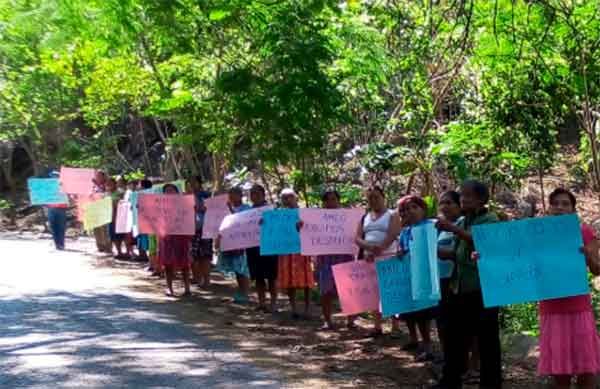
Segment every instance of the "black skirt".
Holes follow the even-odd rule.
[[[278,256],[261,256],[259,247],[246,248],[246,253],[250,275],[252,280],[267,280],[272,281],[277,279],[278,271]]]

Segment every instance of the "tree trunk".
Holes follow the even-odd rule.
[[[412,173],[409,178],[407,185],[406,192],[405,194],[408,195],[411,193],[415,178],[415,173]]]
[[[270,203],[272,199],[272,194],[270,186],[264,172],[264,169],[262,164],[260,160],[258,163],[259,168],[259,172],[258,173],[266,192],[266,193]]]
[[[161,139],[161,140],[165,146],[165,152],[168,160],[172,163],[173,167],[174,168],[178,179],[182,178],[180,170],[178,165],[174,157],[173,153],[170,152],[167,148],[167,140],[166,136],[161,127],[161,125],[159,121],[155,118],[153,118],[153,121],[158,134]]]
[[[13,164],[12,163],[15,145],[9,143],[6,147],[7,154],[2,153],[1,155],[2,165],[1,163],[2,172],[8,185],[11,198],[13,202],[16,197],[17,188],[16,187],[16,181],[13,176],[12,172],[13,168]]]
[[[30,159],[34,173],[34,176],[39,176],[41,173],[41,167],[37,156],[35,152],[33,147],[29,145],[27,140],[23,138],[22,142],[19,143],[23,148],[27,154]]]
[[[544,215],[546,214],[546,202],[545,198],[544,181],[544,172],[542,167],[540,163],[540,165],[538,169],[538,174],[540,189],[540,194],[541,198],[542,208]]]
[[[218,193],[222,191],[224,186],[224,178],[226,170],[227,170],[226,161],[222,158],[216,153],[212,153],[212,157],[213,179],[213,192]]]
[[[590,120],[591,114],[586,106],[583,113],[584,117],[583,120],[584,130],[588,138],[590,145],[591,154],[592,158],[592,181],[594,190],[598,191],[600,188],[600,164],[598,160],[598,150],[597,137],[595,131],[594,125],[592,120]]]
[[[143,145],[144,161],[144,172],[147,176],[151,176],[153,173],[152,168],[152,164],[149,157],[147,141],[146,140],[145,129],[142,120],[138,118],[137,120],[136,118],[138,125],[138,130],[141,136]]]

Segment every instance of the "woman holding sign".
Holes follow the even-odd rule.
[[[419,341],[417,333],[417,328],[422,338],[421,352],[416,359],[418,362],[430,361],[434,359],[432,351],[431,336],[431,322],[435,313],[434,309],[430,308],[419,311],[403,314],[402,317],[405,321],[409,330],[410,342],[404,346],[404,350],[417,350],[419,347]],[[399,246],[398,255],[403,256],[409,253],[410,241],[413,240],[411,231],[413,227],[432,222],[426,218],[427,209],[427,205],[421,197],[409,195],[402,198],[398,204],[398,210],[403,222],[407,226],[402,229],[399,238]]]
[[[545,376],[550,376],[554,378],[555,388],[570,388],[572,378],[576,376],[578,388],[595,388],[596,375],[600,372],[600,343],[594,317],[590,294],[585,295],[541,301],[539,305],[540,323],[540,355],[538,367],[538,374]],[[584,245],[583,249],[588,267],[594,275],[600,274],[599,243],[594,229],[588,225],[582,224],[581,229]],[[573,194],[566,189],[558,188],[549,195],[550,215],[563,215],[576,213],[576,200]]]
[[[502,388],[502,378],[501,351],[499,332],[499,308],[484,308],[483,300],[477,265],[473,258],[474,250],[473,238],[471,232],[473,226],[497,222],[499,218],[485,207],[489,200],[489,190],[484,184],[477,181],[464,181],[461,190],[461,207],[465,217],[457,224],[441,218],[437,224],[438,230],[451,232],[457,236],[455,269],[451,282],[452,291],[447,308],[447,339],[445,345],[445,361],[442,380],[437,387],[445,389],[462,388],[463,374],[468,370],[466,365],[472,338],[476,337],[479,346],[481,373],[479,386],[487,388]]]
[[[265,256],[260,254],[260,246],[247,248],[246,250],[247,260],[251,278],[255,281],[258,296],[259,304],[257,308],[258,311],[275,313],[277,310],[277,286],[278,264],[278,256],[274,255]],[[258,184],[254,184],[250,190],[250,197],[252,204],[252,208],[260,208],[268,205],[266,200],[264,187]],[[270,309],[266,305],[266,295],[267,285],[270,296]]]
[[[60,251],[65,250],[65,240],[67,217],[67,212],[68,204],[46,204],[48,221],[50,229],[56,249]],[[53,170],[48,177],[51,178],[59,178],[59,173]]]
[[[246,304],[249,300],[248,296],[250,284],[250,275],[245,251],[243,249],[220,252],[217,269],[225,275],[234,274],[238,284],[238,290],[234,296],[234,302],[240,304]],[[248,204],[243,203],[242,199],[243,195],[243,190],[239,187],[232,187],[228,193],[228,203],[231,213],[237,213],[245,211],[251,208]],[[220,249],[220,237],[218,234],[215,243],[215,247]]]
[[[190,263],[189,256],[190,240],[188,236],[178,235],[167,235],[158,238],[158,256],[160,264],[164,267],[165,271],[167,287],[165,294],[170,297],[175,296],[173,289],[173,281],[175,277],[175,272],[181,270],[183,275],[183,279],[185,291],[183,297],[191,296],[190,287],[190,279],[189,275]],[[179,193],[177,186],[170,184],[163,185],[163,193],[169,195],[178,195]]]
[[[293,319],[301,319],[297,311],[296,297],[296,293],[298,289],[304,290],[304,317],[309,318],[310,298],[310,291],[314,286],[314,277],[310,257],[305,256],[298,254],[290,254],[288,255],[280,255],[278,263],[278,277],[279,289],[286,290],[291,306]],[[297,195],[292,189],[286,188],[281,193],[281,199],[283,208],[298,208]]]
[[[102,225],[104,226],[95,227],[93,231],[96,242],[97,250],[103,253],[113,254],[112,247],[112,243],[109,234],[108,225]],[[93,186],[93,193],[100,194],[104,195],[106,188],[106,174],[101,170],[96,171],[94,179],[92,180]]]
[[[316,257],[317,269],[317,276],[321,299],[322,312],[325,322],[322,328],[325,330],[334,330],[335,326],[332,319],[333,306],[333,302],[337,294],[332,267],[339,264],[353,261],[353,255],[320,255]],[[337,209],[341,208],[340,201],[340,195],[335,189],[331,189],[324,192],[322,198],[323,208],[328,209]],[[352,330],[355,326],[354,321],[354,316],[347,317],[347,327]]]
[[[210,286],[210,272],[213,253],[213,243],[211,239],[202,239],[202,230],[206,208],[203,201],[210,198],[211,194],[202,188],[202,180],[200,176],[193,176],[188,182],[190,192],[194,194],[196,203],[195,208],[196,215],[195,219],[196,223],[196,233],[192,240],[191,246],[192,264],[192,282],[205,289]]]
[[[372,262],[376,259],[382,259],[392,257],[396,255],[395,245],[392,244],[396,239],[402,228],[402,222],[398,214],[388,209],[386,205],[384,192],[379,186],[373,186],[366,191],[369,210],[363,218],[357,229],[356,242],[360,249],[359,258]],[[380,312],[374,312],[375,322],[375,326],[372,336],[378,337],[383,335],[382,322],[382,316]],[[393,326],[392,330],[396,330],[397,321],[393,321]],[[391,237],[387,243],[383,243],[390,237]]]

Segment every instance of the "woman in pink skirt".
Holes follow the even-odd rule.
[[[540,358],[538,368],[538,373],[543,376],[553,376],[555,388],[570,388],[572,379],[576,377],[578,388],[595,388],[595,379],[600,370],[600,342],[596,328],[591,302],[591,298],[588,294],[579,296],[541,301],[539,305],[540,319]],[[591,272],[596,275],[600,274],[599,242],[592,227],[583,223],[581,227],[584,244],[583,251],[588,266]],[[566,189],[558,188],[549,195],[550,213],[554,215],[572,214],[576,212],[576,200],[573,194]]]
[[[167,288],[165,294],[170,297],[174,296],[173,285],[173,281],[176,271],[181,270],[183,274],[183,278],[185,290],[183,297],[191,296],[190,287],[190,279],[189,275],[190,271],[190,237],[181,235],[167,235],[158,238],[158,257],[160,265],[165,269]],[[163,188],[163,194],[176,195],[179,193],[178,187],[172,184],[166,184]]]

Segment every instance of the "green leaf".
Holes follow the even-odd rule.
[[[212,21],[220,21],[226,18],[231,15],[231,11],[222,9],[215,9],[217,10],[212,10],[209,15],[209,19]]]

